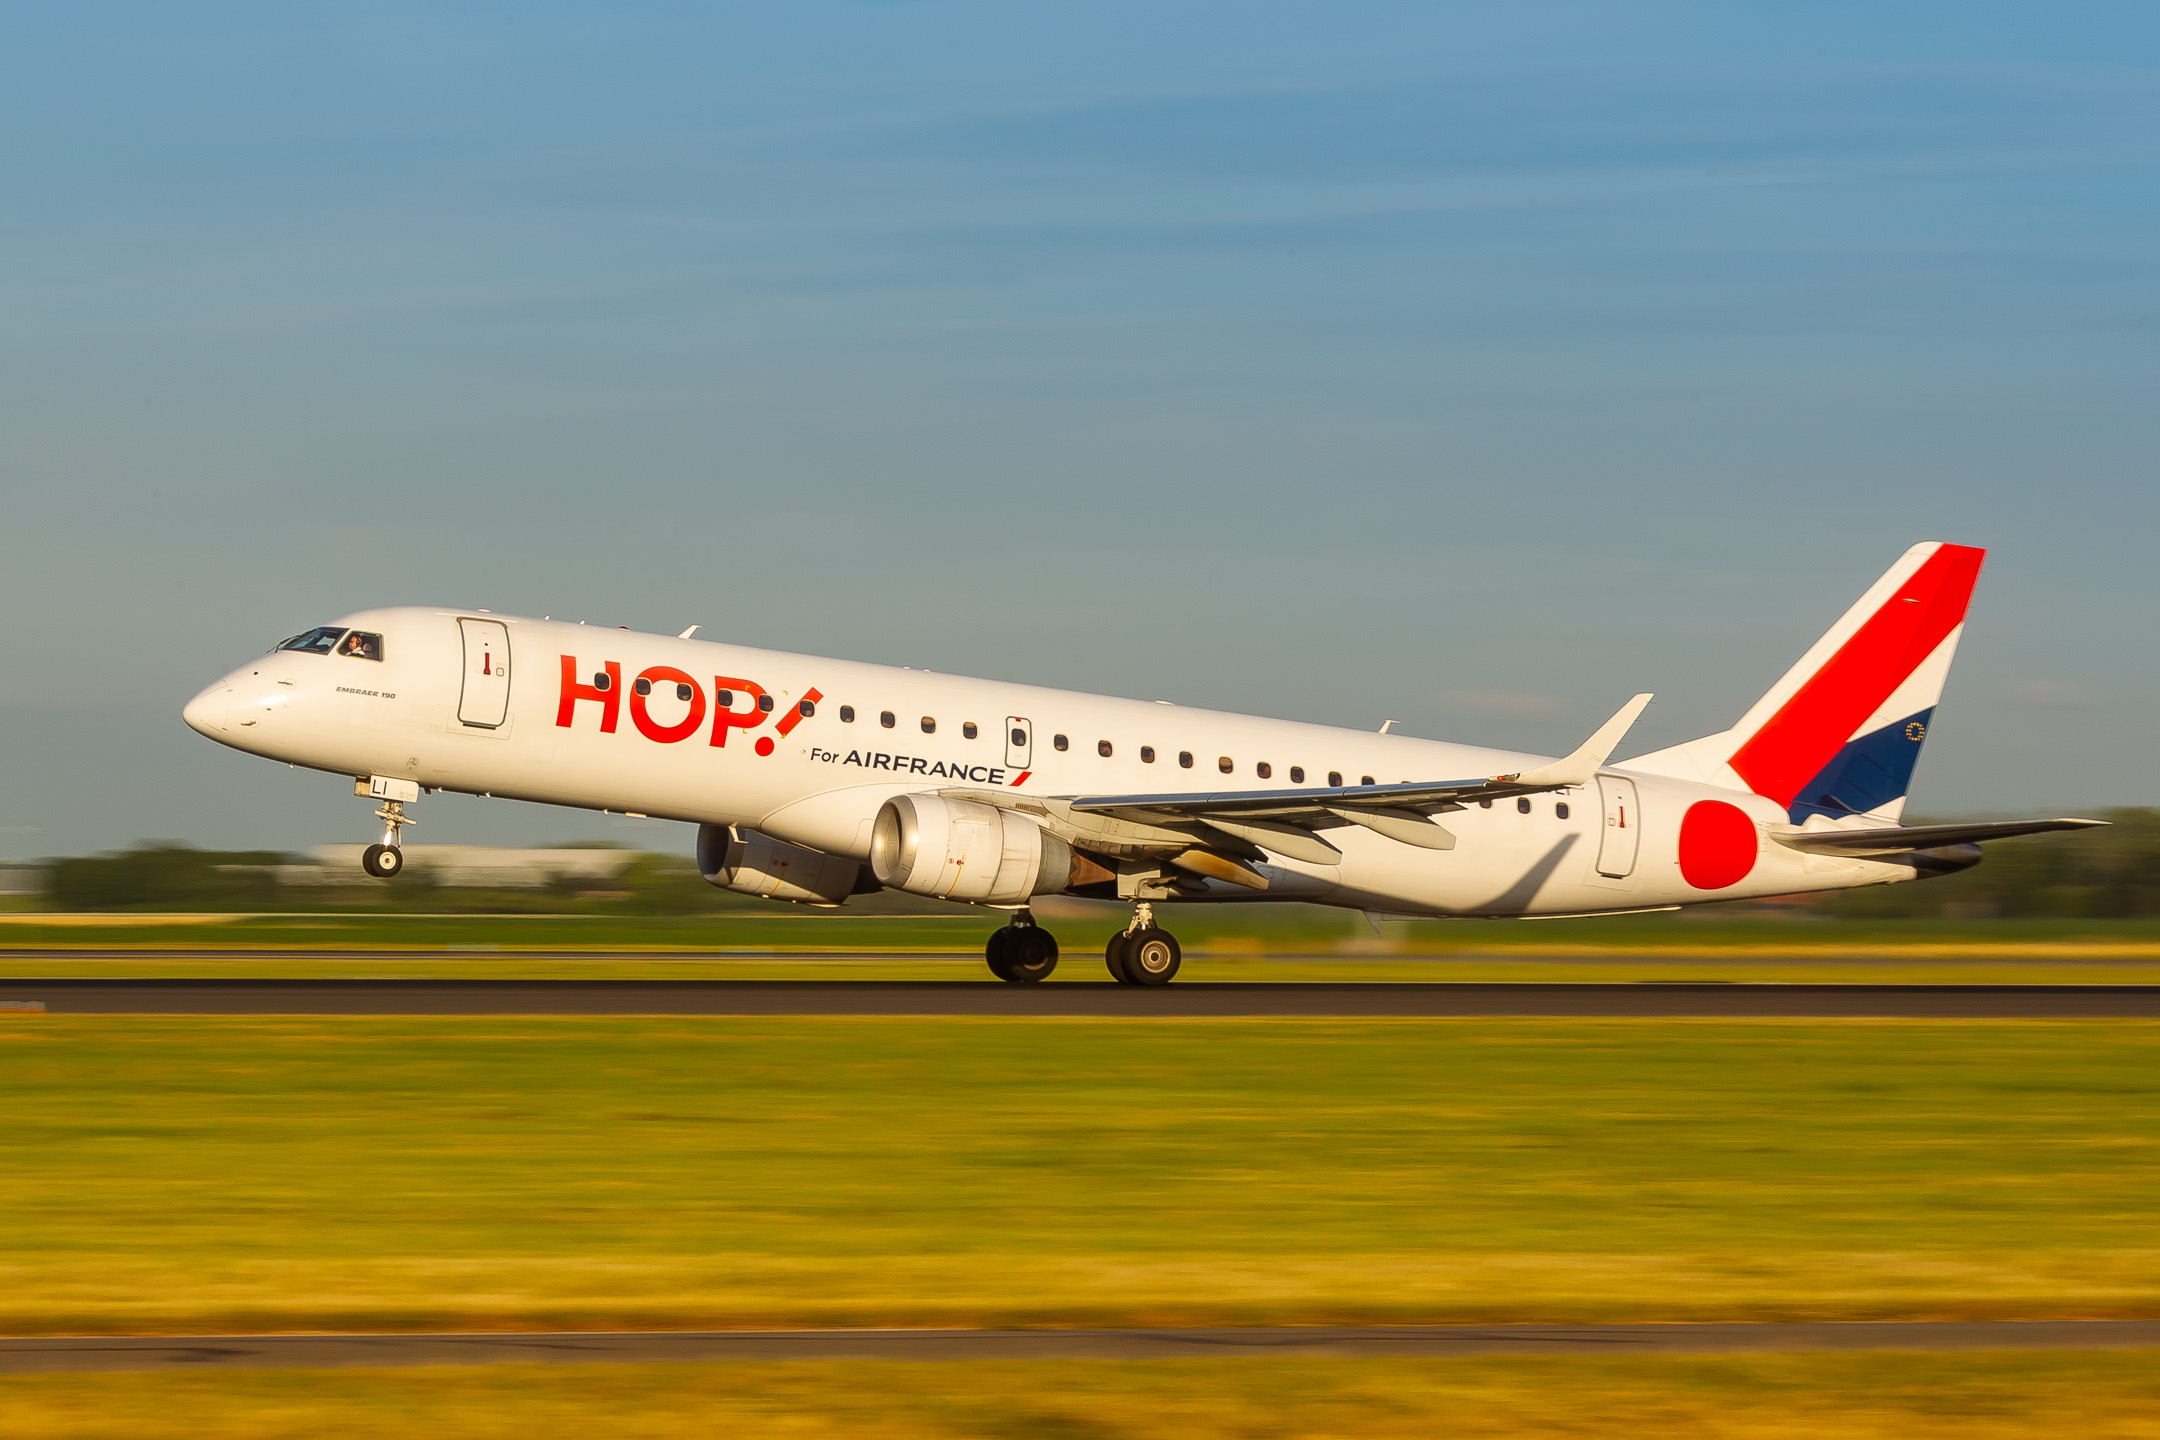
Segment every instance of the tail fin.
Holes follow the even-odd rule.
[[[1948,672],[1985,550],[1931,541],[1910,548],[1730,730],[1628,762],[1627,768],[1699,780],[1765,796],[1784,806],[1796,825],[1818,814],[1833,820],[1855,816],[1894,823],[1901,814],[1913,769]]]

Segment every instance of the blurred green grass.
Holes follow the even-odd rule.
[[[1175,1324],[1475,1320],[2160,1316],[2160,1023],[1149,1021],[811,1019],[44,1017],[0,1021],[0,1098],[10,1118],[6,1184],[0,1187],[0,1328],[15,1332],[941,1324]]]
[[[1438,1360],[1253,1357],[1152,1362],[823,1362],[446,1368],[29,1376],[0,1378],[0,1440],[116,1440],[183,1431],[195,1440],[285,1440],[294,1436],[523,1440],[542,1435],[599,1434],[629,1440],[721,1434],[931,1440],[1009,1436],[1043,1440],[1185,1440],[1189,1437],[1369,1437],[1373,1440],[1559,1435],[1594,1437],[1697,1436],[1752,1440],[1826,1434],[1861,1440],[1995,1440],[2044,1434],[2123,1440],[2160,1434],[2160,1368],[2149,1351],[2073,1353],[1839,1354],[1603,1358],[1519,1357]]]

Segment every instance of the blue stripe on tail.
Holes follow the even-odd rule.
[[[1911,778],[1932,714],[1932,707],[1863,735],[1847,743],[1798,793],[1787,811],[1791,821],[1798,825],[1814,814],[1835,819],[1870,812],[1908,793]]]

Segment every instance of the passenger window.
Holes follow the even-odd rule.
[[[1060,752],[1068,751],[1069,745],[1068,737],[1063,734],[1055,734],[1053,738],[1053,748]]]
[[[1180,751],[1178,758],[1178,762],[1181,768],[1189,769],[1193,767],[1194,758],[1191,752]]]
[[[805,718],[811,718],[815,712],[815,703],[807,699],[799,702],[797,709],[800,715]],[[681,697],[687,699],[687,693]],[[687,687],[678,687],[686,690]]]
[[[1564,820],[1570,818],[1570,806],[1565,802],[1557,802],[1555,806],[1555,813],[1557,818]]]
[[[1526,815],[1532,812],[1532,804],[1528,797],[1519,797],[1517,800],[1517,808],[1519,813]]]
[[[1272,768],[1270,762],[1257,762],[1256,767],[1256,776],[1264,780],[1272,777]]]
[[[1154,763],[1156,756],[1155,748],[1148,746],[1141,746],[1140,757],[1144,763]]]
[[[1489,798],[1482,798],[1477,803],[1481,809],[1491,810],[1492,805],[1492,800]]]
[[[773,697],[769,694],[758,696],[757,703],[757,708],[760,712],[769,713],[776,707]]]
[[[1234,772],[1234,760],[1230,757],[1224,756],[1219,758],[1218,767],[1221,773],[1229,774]]]
[[[894,712],[885,711],[880,714],[880,723],[883,728],[891,729],[895,727],[896,722]]]
[[[1301,767],[1293,766],[1290,771],[1290,778],[1293,784],[1303,784],[1305,779],[1305,773]]]
[[[964,722],[962,728],[963,737],[970,740],[978,738],[978,728],[975,722]]]
[[[1111,756],[1113,752],[1112,744],[1107,740],[1102,740],[1098,742],[1098,752],[1100,756],[1107,758]]]
[[[1360,785],[1368,787],[1375,785],[1374,777],[1370,775],[1365,775],[1360,778]]]
[[[612,685],[612,677],[604,670],[594,672],[592,679],[594,689],[604,692],[609,690]]]
[[[1330,788],[1340,788],[1342,785],[1342,777],[1340,772],[1328,772],[1327,781]]]
[[[854,707],[850,705],[844,705],[839,708],[838,717],[842,723],[853,723],[857,717]]]
[[[338,647],[337,653],[344,656],[379,661],[383,658],[382,636],[372,633],[352,631]]]
[[[933,717],[923,716],[920,722],[922,732],[926,734],[934,733],[936,729],[936,722]]]
[[[734,703],[734,691],[727,689],[716,690],[715,703],[718,708],[725,710],[731,710]]]
[[[634,681],[634,692],[640,696],[649,696],[652,692],[652,687],[650,679],[645,677],[640,677]]]
[[[274,649],[278,651],[296,651],[306,653],[329,654],[345,631],[340,627],[317,627],[307,632],[289,638],[281,642]]]
[[[1010,731],[1010,744],[1017,748],[1025,748],[1029,743],[1027,731],[1016,727]]]

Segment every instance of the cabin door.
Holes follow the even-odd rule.
[[[1007,717],[1005,721],[1006,768],[1017,771],[1024,771],[1031,768],[1032,745],[1032,722],[1025,717]]]
[[[1633,780],[1601,775],[1597,780],[1603,799],[1604,819],[1597,865],[1598,873],[1609,878],[1623,878],[1632,873],[1639,848],[1640,825],[1637,788]]]
[[[508,627],[500,621],[462,617],[459,621],[463,645],[463,679],[458,712],[460,721],[466,726],[493,730],[503,725],[507,717],[510,676]]]

